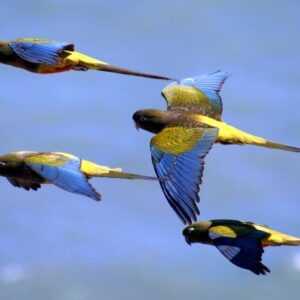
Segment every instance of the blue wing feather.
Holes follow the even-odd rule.
[[[249,270],[258,275],[261,274],[265,274],[270,271],[262,262],[262,255],[264,251],[260,241],[268,235],[268,233],[259,230],[254,230],[245,236],[233,238],[225,237],[219,237],[212,240],[214,244],[222,254],[234,264],[239,267]],[[223,246],[227,246],[232,247],[240,250],[229,258],[228,253],[224,250]]]
[[[195,87],[202,91],[208,98],[212,105],[219,110],[220,114],[222,113],[222,101],[220,96],[219,93],[226,79],[230,76],[229,73],[220,71],[219,70],[211,73],[207,73],[197,76],[183,79],[180,83],[180,85],[185,85]]]
[[[51,41],[47,42],[21,41],[13,41],[9,43],[9,47],[20,57],[32,63],[43,64],[55,64],[59,63],[61,51],[65,49],[70,49],[68,50],[75,49],[73,45],[69,43]]]
[[[156,146],[151,143],[151,148],[152,160],[156,174],[160,178],[167,178],[159,182],[165,195],[169,203],[184,223],[191,223],[196,220],[199,213],[197,205],[199,201],[199,197],[198,193],[204,168],[204,158],[210,150],[218,135],[218,129],[214,128],[206,128],[201,138],[192,149],[180,155],[167,154],[162,151]]]
[[[159,178],[165,178],[169,176],[170,169],[171,169],[174,163],[174,157],[170,155],[165,154],[156,147],[151,147],[152,160],[154,165],[155,171]],[[193,214],[190,208],[185,201],[177,201],[171,201],[168,199],[174,199],[174,193],[173,189],[169,187],[169,183],[167,182],[164,183],[160,182],[163,191],[170,205],[174,210],[181,220],[182,219],[184,223],[186,219],[190,220],[190,214],[194,215]],[[156,167],[156,163],[160,163],[159,167]],[[175,198],[177,198],[176,196],[175,194]]]
[[[29,167],[34,171],[47,180],[51,181],[52,183],[61,188],[70,192],[79,194],[84,195],[98,201],[98,200],[102,200],[100,194],[96,192],[92,185],[88,181],[87,177],[80,171],[81,159],[70,159],[67,163],[59,167],[55,166],[44,165],[32,163],[27,163],[28,167]]]

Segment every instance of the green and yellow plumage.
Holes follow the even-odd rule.
[[[248,133],[229,125],[222,121],[222,113],[223,107],[221,98],[219,94],[221,87],[229,75],[220,71],[205,74],[192,78],[187,78],[179,82],[175,82],[163,89],[162,94],[167,103],[167,110],[148,109],[136,111],[133,116],[137,128],[141,128],[156,134],[152,139],[150,145],[152,160],[157,175],[169,178],[170,179],[160,182],[164,193],[169,203],[185,224],[196,220],[199,211],[195,204],[199,201],[198,191],[201,183],[204,166],[204,159],[214,143],[244,145],[248,144],[258,146],[295,152],[300,152],[300,148],[286,145],[268,140]]]
[[[143,77],[166,80],[171,80],[170,78],[163,76],[144,73],[110,65],[104,61],[96,59],[76,51],[74,44],[69,43],[52,41],[44,39],[34,38],[22,38],[9,41],[0,41],[0,63],[5,64],[24,69],[31,72],[42,74],[49,74],[73,70],[79,70],[83,71],[90,70],[97,70]]]
[[[15,152],[0,156],[0,175],[6,177],[12,185],[23,188],[27,190],[31,189],[36,190],[43,184],[54,184],[65,190],[87,196],[96,200],[100,200],[101,196],[96,191],[88,181],[91,177],[104,177],[109,178],[132,179],[157,180],[157,178],[153,177],[130,173],[123,172],[120,168],[113,168],[102,166],[86,160],[81,159],[71,154],[60,152],[43,152],[22,151]]]
[[[200,128],[190,128],[186,129],[182,127],[172,127],[168,127],[152,138],[151,144],[155,146],[165,153],[170,154],[179,155],[186,152],[195,147],[195,146],[204,134],[204,130]]]
[[[58,152],[40,153],[40,154],[28,152],[30,153],[24,157],[24,162],[27,163],[32,163],[46,165],[55,167],[59,167],[63,165],[71,159],[73,159],[77,157],[68,153]],[[18,152],[14,154],[17,156]]]
[[[266,226],[256,224],[252,224],[255,228],[256,230],[260,230],[265,232],[269,234],[261,241],[263,247],[270,246],[276,246],[285,245],[296,246],[300,245],[300,238],[289,235],[273,230]]]
[[[208,125],[212,127],[218,128],[219,132],[218,133],[218,137],[217,142],[224,143],[222,144],[252,145],[281,150],[289,151],[294,152],[300,152],[299,148],[270,141],[266,139],[250,134],[238,129],[223,122],[204,116],[200,115],[192,114],[191,117],[194,120],[202,124]]]
[[[162,95],[166,100],[169,108],[180,108],[185,107],[192,111],[196,112],[200,114],[203,113],[216,119],[219,120],[221,119],[221,112],[218,106],[211,102],[209,99],[202,91],[195,87],[191,86],[187,86],[175,84],[167,87],[162,90]]]

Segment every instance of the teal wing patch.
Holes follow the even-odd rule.
[[[88,181],[87,177],[80,171],[81,160],[79,159],[71,158],[66,164],[59,166],[52,166],[40,164],[32,163],[26,163],[30,168],[41,176],[55,185],[61,188],[70,192],[79,194],[84,195],[98,201],[101,200],[101,196],[96,191]]]
[[[20,40],[9,42],[9,47],[20,57],[27,61],[32,63],[43,64],[55,64],[59,63],[60,59],[60,54],[62,50],[71,50],[75,47],[71,44],[63,42],[48,41],[38,40],[24,40],[24,41]]]
[[[186,129],[180,128],[166,128],[151,140],[151,150],[152,160],[156,174],[161,179],[160,184],[164,194],[168,202],[183,222],[191,224],[193,220],[196,221],[199,211],[197,204],[199,201],[199,187],[202,181],[202,177],[204,168],[204,159],[211,148],[217,137],[218,133],[218,129],[214,128],[209,128],[205,129],[197,128]],[[177,131],[181,131],[184,130],[189,134],[180,138],[176,136]],[[196,138],[196,141],[192,143],[190,149],[185,149],[185,145]]]

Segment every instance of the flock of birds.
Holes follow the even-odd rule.
[[[157,177],[126,173],[120,169],[102,166],[67,153],[22,151],[10,153],[0,156],[0,175],[6,177],[13,186],[36,191],[43,184],[53,184],[67,191],[87,196],[95,200],[101,200],[101,196],[88,181],[92,177],[152,180],[158,181],[169,204],[187,227],[182,231],[187,243],[201,243],[215,246],[228,260],[237,266],[251,271],[257,274],[265,274],[270,271],[262,262],[263,246],[300,245],[300,239],[251,222],[245,222],[237,220],[223,219],[196,222],[199,214],[199,191],[204,168],[204,160],[214,143],[243,145],[247,144],[295,152],[300,152],[300,148],[285,145],[246,133],[222,121],[222,101],[219,93],[223,84],[229,76],[226,72],[219,71],[185,79],[180,81],[167,77],[138,72],[114,66],[75,51],[73,44],[42,39],[24,38],[10,41],[0,41],[0,62],[9,65],[40,74],[48,74],[73,70],[97,70],[171,81],[174,81],[162,90],[162,95],[167,103],[167,110],[147,109],[134,112],[133,119],[137,128],[141,128],[155,134],[150,143],[151,158]]]

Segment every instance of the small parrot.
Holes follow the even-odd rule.
[[[213,220],[198,222],[188,226],[183,230],[183,234],[187,243],[191,246],[191,243],[201,243],[215,246],[230,262],[241,268],[247,269],[258,275],[270,272],[269,268],[262,264],[262,255],[264,251],[263,247],[272,246],[279,246],[283,245],[296,246],[300,246],[300,238],[295,237],[273,230],[266,226],[260,225],[250,222],[245,222],[237,220],[223,219],[217,219]]]
[[[16,187],[23,188],[26,190],[36,190],[40,188],[42,184],[53,184],[67,191],[83,195],[91,198],[97,201],[101,200],[101,196],[88,181],[91,177],[101,177],[112,178],[131,179],[158,180],[157,177],[153,177],[127,173],[123,172],[120,168],[111,168],[99,165],[89,161],[81,159],[73,155],[60,152],[42,152],[21,151],[10,153],[0,156],[0,176],[6,177],[11,184]]]
[[[90,69],[136,76],[165,80],[175,80],[167,77],[143,73],[118,67],[110,65],[103,61],[98,60],[78,52],[74,48],[74,44],[63,42],[58,42],[44,39],[34,38],[20,38],[9,41],[0,41],[0,63],[6,64],[27,70],[28,71],[41,74],[48,74],[62,72],[72,70],[76,70],[85,71]]]
[[[204,74],[196,77],[186,78],[179,82],[172,83],[162,90],[162,95],[167,103],[168,107],[166,111],[153,109],[139,110],[132,115],[137,129],[141,128],[155,134],[150,143],[150,149],[155,172],[159,178],[169,178],[159,182],[170,205],[185,224],[196,220],[199,213],[197,205],[199,201],[199,187],[202,182],[202,178],[204,167],[204,160],[214,143],[243,145],[247,144],[295,152],[300,152],[300,148],[279,144],[247,133],[225,123],[221,120],[222,110],[222,101],[219,93],[223,84],[228,77],[228,73],[217,71],[212,73]]]

